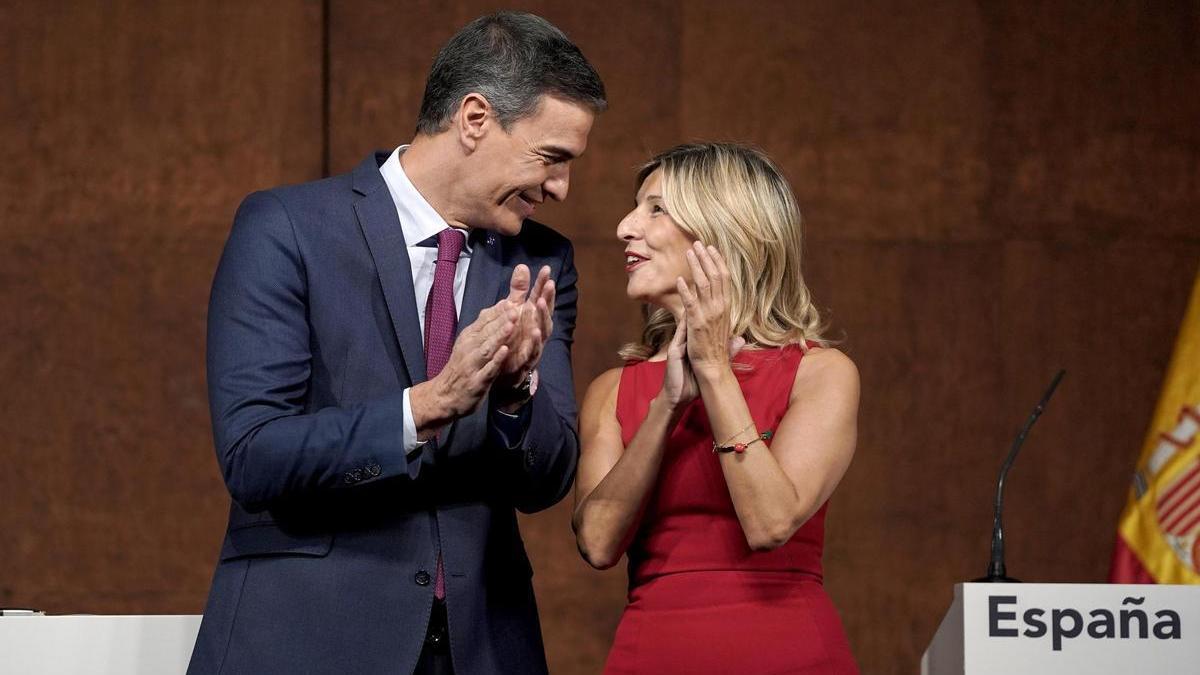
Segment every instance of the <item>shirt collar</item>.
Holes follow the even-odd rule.
[[[407,248],[417,246],[434,237],[449,226],[412,184],[403,170],[400,160],[400,154],[407,149],[408,145],[401,145],[394,150],[380,167],[380,172],[395,204]],[[472,248],[472,242],[469,231],[464,231],[466,238],[464,253],[470,255]]]

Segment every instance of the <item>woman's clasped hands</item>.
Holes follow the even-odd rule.
[[[683,307],[676,316],[676,330],[667,351],[667,365],[663,385],[663,394],[672,406],[681,406],[696,398],[701,391],[697,380],[712,381],[731,372],[731,361],[746,343],[741,336],[732,336],[729,300],[733,293],[730,275],[723,258],[717,249],[697,241],[685,254],[692,273],[692,284],[677,276],[676,287]]]

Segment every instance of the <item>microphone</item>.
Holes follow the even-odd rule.
[[[999,476],[995,501],[991,547],[991,558],[986,576],[972,580],[977,583],[1008,583],[1019,582],[1019,580],[1008,577],[1006,573],[1002,519],[1003,501],[1003,490],[1005,479],[1025,439],[1033,425],[1042,413],[1059,383],[1065,374],[1065,370],[1058,370],[1044,395],[1017,436],[1007,457],[1002,465]]]

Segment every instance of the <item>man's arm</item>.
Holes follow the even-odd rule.
[[[403,422],[403,390],[347,408],[330,407],[308,415],[303,412],[310,385],[311,361],[306,270],[289,215],[280,199],[269,192],[259,192],[248,197],[240,206],[214,279],[208,314],[208,384],[217,456],[226,484],[234,500],[249,510],[262,510],[275,500],[320,490],[363,484],[399,475],[415,476],[420,453],[410,458],[404,453]]]
[[[506,341],[514,326],[516,311],[504,301],[480,312],[479,319],[460,333],[445,369],[432,380],[354,406],[325,408],[313,413],[304,412],[309,393],[312,355],[309,329],[307,271],[291,220],[283,203],[272,193],[257,193],[248,197],[239,209],[214,280],[209,312],[208,349],[208,383],[218,461],[231,496],[247,510],[264,510],[274,501],[327,489],[344,488],[399,476],[417,479],[422,454],[405,450],[436,433],[438,428],[476,408],[494,380],[507,353]],[[411,420],[405,420],[404,396],[409,396]],[[405,438],[404,426],[415,429],[418,439]]]
[[[579,445],[576,427],[576,408],[571,365],[571,349],[577,309],[577,274],[573,260],[573,252],[568,242],[556,277],[552,331],[546,341],[538,364],[539,382],[535,394],[518,413],[517,420],[504,419],[500,411],[493,409],[489,414],[489,434],[494,444],[504,453],[507,478],[516,507],[527,514],[550,507],[565,496],[573,483],[579,454]]]

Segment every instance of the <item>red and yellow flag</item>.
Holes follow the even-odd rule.
[[[1127,504],[1121,516],[1110,574],[1110,582],[1122,583],[1200,584],[1200,279],[1198,275],[1174,350],[1160,398],[1138,462]]]

